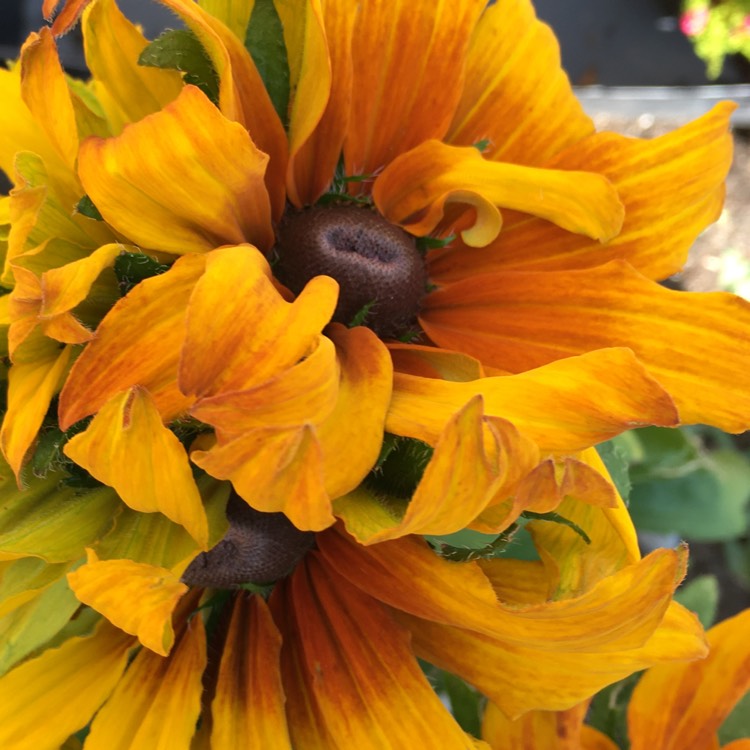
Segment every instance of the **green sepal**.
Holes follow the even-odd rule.
[[[88,195],[84,195],[78,202],[75,209],[77,213],[97,221],[103,221],[103,217]]]
[[[618,492],[627,506],[631,489],[629,454],[618,439],[613,439],[597,446],[596,449],[600,457],[605,465]]]
[[[499,535],[490,535],[468,529],[448,535],[440,536],[426,536],[425,538],[441,557],[454,562],[467,562],[477,560],[493,559],[503,556],[508,546],[512,541],[519,527],[514,523]]]
[[[422,477],[423,473],[433,454],[433,448],[424,442],[415,439],[396,436],[389,436],[392,443],[388,448],[386,453],[381,452],[381,458],[375,468],[368,476],[365,481],[373,489],[403,499],[411,498]]]
[[[359,326],[364,325],[367,318],[373,306],[374,306],[377,301],[373,300],[364,305],[354,316],[348,325],[349,328],[353,328]]]
[[[542,513],[538,513],[530,511],[524,511],[522,514],[522,519],[546,521],[563,525],[571,529],[580,536],[583,541],[587,544],[591,544],[591,540],[587,533],[579,526],[574,522],[562,516],[555,512]]]
[[[114,268],[121,294],[124,296],[136,285],[147,278],[162,274],[169,269],[169,265],[161,263],[155,259],[143,253],[133,253],[123,252],[115,259]]]
[[[288,123],[288,108],[290,97],[290,71],[282,24],[273,0],[256,0],[250,18],[245,39],[245,46],[252,57],[275,109],[285,128]]]
[[[185,83],[197,86],[214,104],[218,104],[219,96],[219,77],[210,58],[195,34],[189,30],[166,30],[159,37],[144,48],[139,57],[138,64],[143,66],[177,70],[182,73]]]

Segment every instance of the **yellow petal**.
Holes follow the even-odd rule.
[[[244,390],[261,383],[296,363],[309,352],[322,329],[330,319],[336,304],[338,285],[330,277],[317,277],[310,281],[300,295],[291,303],[286,302],[273,284],[268,263],[256,249],[246,246],[220,249],[209,254],[206,260],[206,271],[197,284],[190,300],[185,348],[180,370],[180,387],[184,393],[201,397],[215,395],[223,392]]]
[[[100,410],[85,432],[75,435],[64,447],[65,454],[103,483],[115,488],[122,500],[133,509],[145,512],[161,512],[176,523],[181,524],[203,549],[207,549],[208,537],[207,519],[185,450],[176,436],[165,426],[153,401],[146,390],[136,387],[114,398]]]
[[[680,270],[695,239],[703,229],[719,217],[724,197],[724,181],[732,158],[732,140],[728,130],[733,105],[724,102],[699,119],[669,134],[649,140],[629,138],[611,133],[596,134],[569,148],[546,166],[564,169],[583,169],[603,174],[613,184],[625,208],[625,219],[619,235],[605,245],[551,226],[545,222],[525,217],[506,223],[499,238],[485,249],[468,248],[459,239],[449,248],[433,251],[429,260],[430,277],[439,284],[508,269],[529,270],[559,270],[596,266],[614,259],[625,259],[649,278],[662,279]],[[528,55],[518,58],[524,66],[529,64]]]
[[[110,622],[131,635],[136,635],[142,644],[156,653],[166,657],[174,644],[174,631],[172,625],[172,613],[178,601],[189,588],[167,569],[126,560],[99,560],[93,551],[88,549],[88,562],[67,576],[69,583],[79,600],[104,615]]]
[[[59,580],[70,567],[65,564],[49,564],[38,558],[27,557],[22,559],[0,562],[0,618],[20,607]]]
[[[227,26],[191,0],[161,0],[162,4],[172,9],[198,37],[210,58],[220,80],[219,102],[222,113],[229,119],[244,125],[253,141],[270,159],[265,179],[273,211],[274,220],[278,220],[283,212],[285,197],[284,185],[287,160],[287,141],[283,126],[276,112],[259,73],[244,44]]]
[[[463,382],[451,382],[396,373],[394,377],[394,391],[386,424],[387,431],[434,443],[448,419],[477,394],[483,395],[486,415],[507,419],[545,451],[576,451],[605,440],[627,429],[647,423],[673,425],[677,422],[676,410],[668,396],[646,372],[630,351],[623,349],[608,349],[561,361],[518,375],[493,377]]]
[[[605,177],[590,172],[545,169],[488,161],[475,148],[449,146],[435,140],[426,142],[397,158],[376,179],[372,194],[378,209],[390,221],[417,235],[424,235],[435,229],[443,217],[446,203],[468,204],[477,210],[474,225],[460,233],[466,244],[476,247],[487,245],[497,237],[503,222],[497,208],[520,210],[547,220],[569,231],[604,241],[611,239],[621,230],[624,212],[615,190]]]
[[[241,40],[245,39],[248,24],[254,5],[254,0],[202,0],[200,4],[203,9],[208,13],[221,21]]]
[[[182,77],[177,71],[137,65],[138,57],[148,43],[138,27],[132,24],[119,10],[114,0],[97,0],[85,13],[82,25],[86,62],[95,80],[95,90],[105,112],[112,134],[118,134],[125,124],[137,121],[161,109],[177,97],[183,86]]]
[[[750,303],[727,293],[700,294],[671,291],[645,278],[626,263],[617,261],[595,268],[565,272],[509,272],[476,277],[452,285],[429,296],[423,304],[422,323],[428,336],[439,345],[479,356],[483,362],[517,373],[561,358],[607,347],[629,347],[674,400],[683,423],[707,423],[735,433],[750,427],[750,362],[747,358],[750,339]]]
[[[736,703],[750,688],[750,642],[747,637],[750,624],[750,609],[745,611],[716,625],[707,632],[710,651],[707,659],[686,664],[666,664],[650,669],[638,683],[629,705],[628,722],[632,750],[645,750],[657,747],[661,750],[700,750],[711,745],[719,728]]]
[[[214,750],[235,750],[239,737],[249,747],[267,748],[271,750],[291,750],[284,705],[285,699],[280,670],[281,637],[264,600],[258,596],[250,597],[241,593],[235,600],[228,632],[223,650],[216,687],[216,694],[211,705],[213,728],[210,747]]]
[[[484,152],[488,158],[533,166],[542,166],[554,153],[594,132],[594,126],[574,95],[567,77],[560,65],[559,45],[551,29],[537,20],[530,0],[511,0],[501,5],[492,5],[485,10],[473,34],[466,61],[466,83],[446,141],[458,145],[470,145],[486,139],[490,142]]]
[[[257,149],[242,126],[225,118],[198,88],[186,85],[176,100],[160,111],[126,128],[120,135],[110,139],[90,138],[82,144],[79,157],[79,174],[86,192],[109,224],[141,246],[177,254],[206,251],[223,244],[238,244],[248,240],[267,250],[273,242],[269,200],[263,180],[268,157]]]
[[[104,621],[93,636],[84,638],[72,638],[59,648],[48,650],[21,665],[0,679],[0,692],[5,698],[0,703],[0,745],[5,748],[58,748],[70,734],[86,726],[95,712],[111,693],[126,667],[128,653],[133,645],[133,639]],[[52,715],[56,721],[48,721]]]
[[[470,750],[474,747],[431,688],[411,652],[408,632],[395,623],[387,609],[334,573],[312,553],[286,584],[274,590],[273,612],[283,608],[281,629],[284,646],[282,650],[282,673],[287,693],[287,710],[292,743],[294,747],[315,748],[349,747],[376,750],[430,746]],[[397,707],[398,721],[393,720],[393,711]]]
[[[479,360],[460,353],[428,346],[405,344],[389,343],[388,347],[393,361],[395,371],[418,376],[461,382],[481,379],[485,373]]]
[[[316,127],[306,140],[297,147],[288,171],[287,186],[290,198],[297,205],[313,204],[330,184],[340,157],[349,122],[353,67],[351,50],[354,24],[358,7],[347,0],[326,0],[323,4],[323,19],[330,69],[331,84],[326,106]],[[312,96],[306,89],[317,89],[315,79],[310,75],[304,82],[305,88],[297,97]],[[322,67],[320,59],[317,66]]]
[[[136,750],[140,748],[169,748],[173,750],[188,750],[200,714],[201,678],[206,665],[206,635],[201,617],[197,616],[190,619],[169,657],[163,657],[145,649],[139,652],[107,702],[95,717],[86,740],[87,750]]]
[[[428,139],[442,137],[448,128],[463,87],[464,75],[464,59],[472,31],[485,4],[482,0],[456,0],[450,3],[419,4],[400,0],[390,3],[367,3],[362,5],[355,23],[352,45],[353,77],[351,116],[345,146],[346,172],[351,175],[371,174],[401,154]]]
[[[178,360],[185,335],[184,321],[190,294],[205,265],[204,256],[188,256],[178,260],[170,270],[161,275],[144,280],[135,287],[109,311],[97,329],[95,339],[89,343],[73,367],[60,396],[59,421],[62,429],[97,411],[114,396],[135,385],[141,385],[150,391],[165,418],[170,419],[186,409],[191,401],[178,391],[176,384]]]

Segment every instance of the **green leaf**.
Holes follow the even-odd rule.
[[[481,559],[492,559],[502,556],[518,530],[517,526],[513,525],[501,534],[487,534],[467,529],[452,534],[439,536],[428,535],[424,537],[443,558],[457,562],[466,562]]]
[[[123,252],[115,259],[114,268],[121,294],[125,296],[135,285],[147,278],[162,274],[170,268],[168,264],[163,264],[151,257],[143,253],[133,253]]]
[[[189,30],[166,30],[159,37],[144,48],[139,57],[138,64],[144,66],[178,70],[182,73],[185,83],[197,86],[213,102],[217,105],[219,97],[219,78],[207,53],[194,33]]]
[[[718,732],[720,743],[722,747],[734,740],[750,737],[750,692],[748,692],[736,705],[721,727]]]
[[[675,595],[675,600],[696,614],[704,628],[708,629],[715,622],[719,600],[719,583],[714,575],[704,575],[695,578],[680,588]]]
[[[642,673],[636,673],[600,691],[593,699],[588,712],[586,723],[597,729],[611,739],[623,750],[629,747],[627,720],[627,710],[632,693]]]
[[[481,736],[481,722],[484,700],[480,693],[458,677],[448,672],[442,672],[439,689],[441,688],[450,701],[451,711],[454,717],[463,730],[476,737]]]
[[[282,24],[273,0],[256,0],[254,5],[246,33],[245,46],[252,57],[275,109],[285,127],[288,122],[287,110],[290,98],[290,71]]]
[[[628,504],[631,486],[628,455],[626,451],[616,440],[611,440],[599,445],[596,449],[605,465],[618,492],[626,504]]]
[[[79,213],[89,218],[99,221],[104,221],[102,216],[88,195],[84,195],[77,204],[75,210]]]

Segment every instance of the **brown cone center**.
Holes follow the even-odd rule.
[[[318,275],[329,275],[340,284],[340,294],[333,320],[349,325],[366,310],[363,323],[382,337],[396,337],[414,324],[427,279],[423,261],[415,245],[414,238],[367,208],[352,206],[317,207],[286,215],[279,228],[275,250],[278,260],[273,273],[297,295],[309,280]]]

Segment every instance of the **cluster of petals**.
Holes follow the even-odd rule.
[[[0,321],[7,331],[8,403],[0,434],[3,468],[0,558],[6,587],[0,605],[14,647],[0,654],[0,691],[19,698],[1,708],[0,746],[56,748],[95,716],[85,748],[155,746],[229,748],[242,733],[263,747],[475,747],[434,695],[413,654],[464,677],[512,718],[530,710],[566,711],[616,679],[654,664],[704,656],[705,643],[697,620],[670,599],[684,572],[684,552],[664,549],[641,560],[627,513],[593,446],[635,426],[707,423],[731,431],[747,430],[750,411],[750,306],[729,294],[689,294],[665,289],[657,282],[680,269],[693,239],[720,213],[731,154],[730,103],[653,142],[594,132],[559,65],[557,42],[526,0],[425,3],[302,0],[277,4],[288,54],[292,90],[286,131],[243,40],[253,3],[162,0],[197,37],[219,78],[217,103],[174,71],[137,65],[147,41],[111,0],[67,0],[52,26],[27,39],[18,65],[0,72],[0,165],[16,186],[0,203],[4,257]],[[296,297],[274,277],[269,255],[282,213],[314,204],[328,189],[340,160],[348,176],[367,176],[363,186],[380,216],[415,236],[457,236],[425,257],[430,288],[419,309],[420,343],[382,341],[369,328],[330,323],[340,290],[334,278],[315,276]],[[283,513],[298,529],[317,533],[315,550],[269,596],[234,596],[229,619],[208,636],[197,610],[211,595],[179,580],[189,563],[223,537],[229,487],[257,511]],[[529,525],[542,560],[450,563],[436,555],[421,537],[470,529],[500,534],[525,512],[555,511],[574,522],[589,542],[567,527],[543,522]],[[434,452],[410,499],[385,498],[363,481],[378,461],[385,433],[425,442]],[[35,477],[29,467],[52,407],[62,432],[91,419],[64,447],[65,456],[102,485],[84,494],[62,486],[63,469]],[[81,16],[90,83],[69,80],[60,66],[53,33],[64,33]],[[120,295],[111,268],[124,252],[150,254],[170,267]],[[181,422],[206,427],[188,446],[176,436]],[[87,195],[104,221],[73,211]],[[25,626],[53,607],[60,615],[35,628]],[[37,718],[60,714],[54,730]]]

